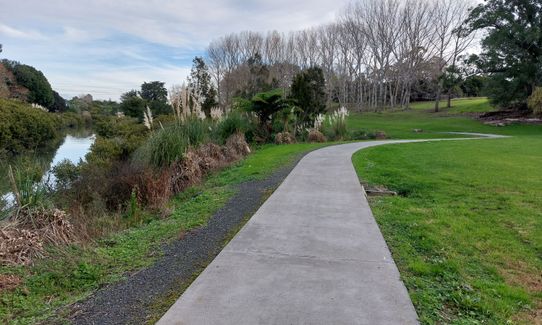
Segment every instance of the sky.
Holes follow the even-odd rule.
[[[77,95],[89,93],[96,99],[107,99],[118,100],[121,94],[131,89],[137,89],[145,81],[163,80],[168,85],[182,83],[188,75],[194,56],[204,56],[206,47],[211,40],[232,32],[277,30],[283,32],[302,29],[333,21],[349,0],[256,0],[252,1],[234,0],[213,1],[203,0],[6,0],[0,0],[0,44],[4,45],[0,57],[31,65],[44,73],[54,89],[67,99]]]

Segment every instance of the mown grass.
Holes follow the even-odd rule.
[[[0,323],[19,324],[30,324],[46,319],[56,314],[62,314],[66,311],[64,307],[87,296],[100,287],[123,278],[132,272],[152,264],[161,254],[161,245],[178,237],[181,232],[204,225],[207,221],[235,192],[235,185],[241,182],[265,177],[281,166],[291,162],[301,153],[322,146],[322,144],[297,144],[285,146],[265,146],[257,150],[246,159],[231,167],[209,177],[203,185],[189,190],[175,198],[171,203],[173,211],[171,217],[160,219],[151,215],[143,216],[144,223],[131,229],[86,245],[75,245],[59,250],[49,249],[49,258],[40,260],[30,267],[0,267],[0,274],[18,274],[23,280],[23,284],[13,291],[3,291],[0,298]]]
[[[494,133],[507,135],[520,134],[529,135],[541,127],[534,125],[522,125],[516,124],[503,127],[497,127],[485,125],[469,116],[463,115],[459,113],[451,114],[444,112],[435,113],[427,110],[423,108],[431,103],[424,102],[422,103],[414,103],[413,107],[420,107],[420,109],[415,109],[408,111],[401,111],[374,113],[354,113],[350,115],[347,121],[349,131],[365,129],[370,132],[380,131],[384,131],[389,138],[414,139],[433,138],[458,137],[458,135],[443,134],[442,132],[471,132]],[[452,102],[453,110],[461,108],[464,111],[468,111],[468,106],[464,103],[471,103],[486,110],[490,109],[487,99],[457,99]],[[421,132],[415,132],[414,129],[421,130]]]
[[[462,98],[452,99],[452,107],[447,109],[447,100],[443,100],[439,102],[439,110],[441,115],[450,114],[479,113],[486,112],[493,110],[488,101],[486,97],[478,97],[474,98]],[[422,102],[415,102],[411,104],[410,108],[414,110],[422,110],[429,111],[434,110],[435,101],[424,101]]]
[[[542,176],[539,165],[542,160],[542,127],[516,126],[502,131],[516,135],[512,138],[465,141],[453,141],[392,145],[367,149],[354,154],[353,161],[360,178],[372,184],[380,184],[398,192],[401,196],[370,199],[371,206],[396,262],[423,324],[534,324],[541,321],[542,295]],[[399,130],[401,126],[390,125],[391,130]],[[435,128],[444,127],[437,120]]]

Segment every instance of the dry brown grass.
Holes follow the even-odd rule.
[[[4,292],[5,291],[10,291],[16,288],[22,283],[22,279],[19,277],[15,275],[5,274],[0,274],[0,293]]]
[[[308,141],[311,142],[320,142],[318,143],[326,142],[327,140],[323,133],[317,130],[310,130],[308,134]]]
[[[243,134],[235,134],[226,140],[225,146],[220,146],[211,143],[202,145],[195,149],[193,148],[189,149],[182,159],[173,165],[171,172],[171,179],[170,183],[172,193],[178,193],[183,191],[189,187],[200,183],[205,175],[210,172],[218,170],[242,158],[250,153],[250,149],[245,139]]]
[[[278,144],[291,144],[296,142],[296,140],[294,136],[291,133],[287,132],[280,132],[282,133],[277,133],[275,136],[275,143]]]
[[[78,239],[75,229],[71,223],[67,220],[67,216],[64,211],[56,209],[32,209],[32,210],[20,210],[17,215],[13,216],[11,222],[4,224],[0,231],[0,262],[4,265],[26,265],[31,264],[33,259],[45,256],[44,246],[48,244],[57,246],[64,245],[74,242]]]

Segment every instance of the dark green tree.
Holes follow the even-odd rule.
[[[59,93],[55,91],[53,91],[54,100],[52,105],[49,107],[49,111],[56,112],[65,112],[67,109],[67,104],[65,99],[61,97]]]
[[[482,53],[472,56],[471,60],[488,76],[487,93],[493,103],[503,107],[515,105],[526,107],[527,98],[531,95],[535,88],[541,84],[542,78],[542,2],[538,0],[487,0],[482,4],[480,4],[472,10],[467,21],[470,31],[483,30],[487,32],[482,42]]]
[[[253,111],[258,117],[261,125],[268,125],[271,120],[276,113],[287,107],[287,103],[283,98],[283,93],[282,89],[277,89],[267,92],[262,92],[255,95],[251,100],[250,111]]]
[[[131,90],[121,95],[121,100],[120,109],[128,116],[134,117],[140,119],[138,120],[143,120],[143,115],[146,108],[146,101],[140,97],[138,90]]]
[[[326,100],[325,85],[325,79],[322,69],[318,67],[311,67],[297,74],[294,78],[291,87],[291,93],[290,98],[298,109],[295,112],[298,123],[305,123],[312,124],[318,114],[324,113]]]
[[[484,96],[485,85],[487,81],[485,77],[478,75],[473,75],[465,78],[465,80],[461,83],[460,87],[462,91],[464,96],[469,97],[477,97]]]
[[[189,79],[189,85],[196,100],[198,100],[201,104],[201,108],[207,117],[210,117],[210,113],[212,108],[218,105],[216,98],[217,97],[217,93],[212,83],[210,74],[203,58],[199,57],[194,57],[193,64]]]
[[[150,82],[144,82],[141,86],[141,90],[140,94],[142,99],[144,99],[154,115],[167,114],[172,112],[171,108],[167,102],[167,97],[168,93],[164,82],[156,81]]]
[[[141,86],[141,90],[140,94],[142,98],[148,101],[154,101],[167,102],[167,90],[164,82],[156,81],[150,82],[144,82]]]

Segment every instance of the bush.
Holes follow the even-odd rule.
[[[291,133],[287,132],[280,132],[276,134],[275,135],[275,143],[278,144],[290,144],[295,143],[295,138]]]
[[[9,180],[12,188],[18,208],[32,208],[48,206],[50,202],[49,197],[49,189],[46,184],[41,180],[45,170],[44,166],[39,162],[33,161],[29,159],[23,159],[18,162],[16,166],[9,166],[8,173]]]
[[[141,148],[137,151],[135,159],[153,167],[161,167],[168,166],[181,159],[190,146],[196,146],[208,140],[209,126],[205,121],[195,118],[190,118],[183,122],[174,124],[163,128],[154,132]]]
[[[66,113],[58,114],[58,117],[63,127],[72,128],[80,128],[84,126],[85,122],[82,116],[79,114],[72,112],[64,112]]]
[[[311,142],[324,142],[327,140],[323,133],[322,132],[312,129],[314,130],[310,130],[308,134],[308,141]]]
[[[532,94],[529,96],[528,101],[528,108],[532,110],[534,114],[541,115],[542,115],[542,87],[536,87]]]
[[[1,150],[13,155],[22,153],[26,151],[33,150],[44,147],[59,137],[60,122],[52,113],[48,113],[24,103],[13,100],[0,99],[0,150]]]
[[[95,141],[92,145],[90,151],[86,156],[86,160],[91,164],[101,164],[108,163],[113,161],[120,160],[129,156],[130,152],[124,148],[123,143],[124,145],[122,138],[116,138],[110,139],[98,136]]]
[[[249,130],[249,123],[244,115],[237,111],[232,111],[223,119],[218,123],[215,129],[216,130],[214,138],[218,143],[223,144],[228,138],[234,134],[239,132],[244,133]]]
[[[55,178],[55,189],[60,190],[66,190],[79,178],[80,174],[80,170],[79,166],[74,164],[70,160],[65,159],[54,166],[51,171]]]
[[[365,130],[361,129],[362,130],[357,130],[353,131],[350,135],[350,139],[355,140],[367,140],[373,138],[374,134],[372,134]]]
[[[334,112],[334,113],[327,117],[327,125],[329,129],[329,136],[335,140],[343,140],[348,134],[346,122],[346,118],[349,114],[345,107],[341,107],[340,109]]]

